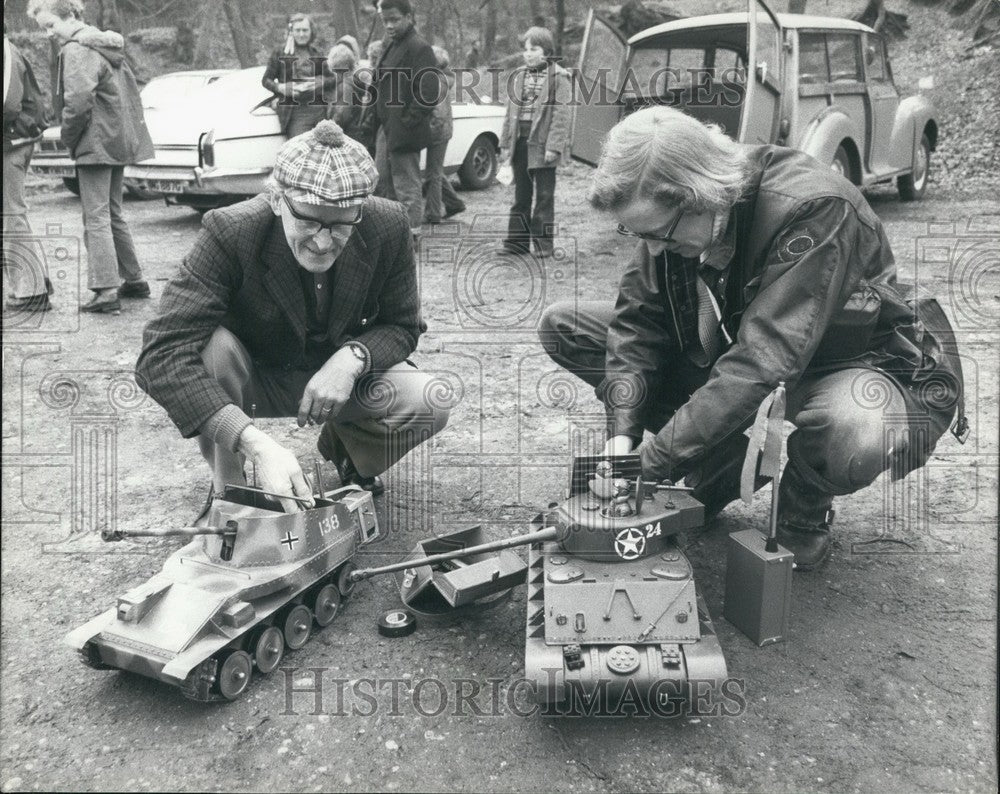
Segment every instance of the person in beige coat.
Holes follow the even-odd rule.
[[[568,145],[571,110],[572,87],[569,72],[554,62],[554,42],[551,32],[541,27],[531,27],[523,36],[525,65],[514,72],[508,83],[510,87],[506,114],[500,142],[502,161],[509,159],[514,175],[515,195],[509,218],[507,236],[502,244],[502,251],[510,253],[530,253],[533,247],[536,255],[543,258],[552,255],[554,231],[554,202],[556,167]]]

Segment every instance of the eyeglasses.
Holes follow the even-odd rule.
[[[674,219],[665,235],[660,235],[645,233],[637,233],[630,230],[620,222],[617,226],[617,233],[625,236],[632,237],[648,241],[668,243],[676,242],[672,236],[685,213],[682,209]]]
[[[363,208],[360,206],[356,218],[350,221],[336,221],[324,224],[313,218],[300,215],[293,207],[286,194],[282,193],[282,197],[291,215],[296,221],[297,230],[314,237],[325,229],[333,235],[337,227],[355,227],[361,222],[363,215]],[[357,198],[364,198],[364,196],[352,196],[345,200]]]

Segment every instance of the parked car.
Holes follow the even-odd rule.
[[[136,188],[162,192],[169,203],[190,206],[201,211],[237,201],[260,192],[273,167],[278,149],[285,141],[275,112],[267,101],[271,94],[260,85],[264,67],[256,67],[225,75],[190,97],[184,113],[146,119],[155,149],[155,158],[126,168],[126,184]],[[454,132],[446,153],[445,172],[457,174],[465,189],[482,189],[492,183],[497,169],[497,154],[504,113],[502,104],[457,103],[453,104]]]
[[[737,140],[748,143],[786,145],[806,152],[863,187],[895,181],[902,200],[921,199],[927,187],[931,153],[936,147],[939,131],[932,102],[923,93],[902,99],[894,83],[884,38],[867,26],[845,19],[793,14],[774,14],[762,0],[748,0],[747,12],[692,17],[660,24],[635,34],[627,41],[613,25],[592,10],[588,19],[580,61],[583,91],[575,110],[572,137],[572,156],[595,165],[606,133],[623,116],[650,103],[670,104],[706,122],[716,123]],[[934,86],[930,77],[920,80],[920,91]]]
[[[213,69],[175,72],[151,79],[140,92],[141,99],[147,124],[154,121],[157,115],[167,113],[176,113],[175,107],[187,101],[191,94],[234,70],[228,69]],[[33,172],[62,178],[65,185],[73,194],[80,195],[75,164],[68,151],[61,141],[61,126],[47,128],[37,145],[31,161],[31,168]],[[139,198],[156,198],[161,194],[142,190],[139,186],[126,184],[128,191]]]

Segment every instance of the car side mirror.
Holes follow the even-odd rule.
[[[934,76],[923,76],[918,81],[918,89],[921,91],[929,91],[934,89],[935,85]]]

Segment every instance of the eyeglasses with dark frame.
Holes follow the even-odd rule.
[[[336,221],[324,224],[313,218],[302,216],[295,210],[286,194],[282,193],[282,197],[291,215],[297,222],[298,229],[304,233],[314,236],[324,230],[334,233],[336,227],[353,227],[359,225],[363,217],[363,208],[359,207],[357,218],[350,221]],[[363,199],[364,195],[348,197],[344,200]]]
[[[684,210],[680,210],[664,236],[646,233],[639,233],[631,231],[624,224],[618,223],[617,228],[618,234],[625,236],[632,237],[648,241],[667,243],[677,242],[672,237],[681,219],[685,214]]]

